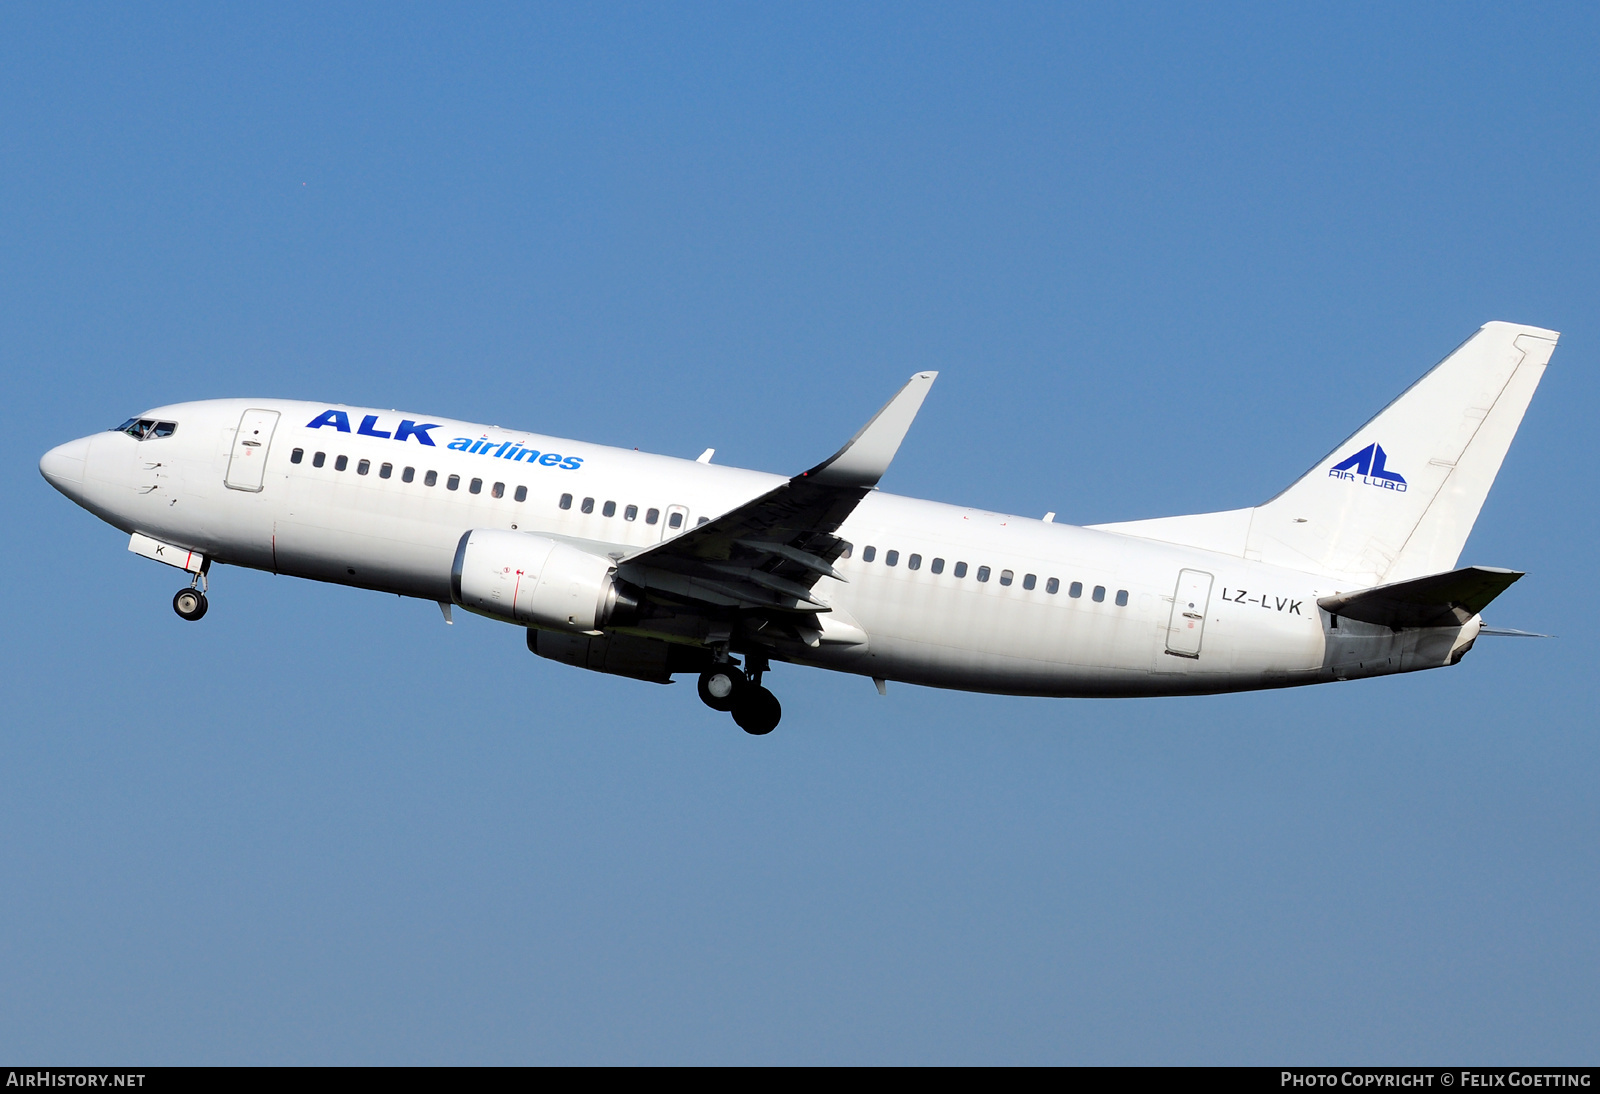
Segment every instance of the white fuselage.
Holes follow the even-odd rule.
[[[813,592],[830,607],[822,628],[863,636],[859,641],[826,641],[783,654],[787,660],[893,680],[987,692],[1060,696],[1124,696],[1218,692],[1318,682],[1452,664],[1471,643],[1481,624],[1405,632],[1328,617],[1316,598],[1343,591],[1337,579],[1143,538],[874,492],[868,494],[837,533],[853,547],[836,565],[845,581],[822,577]],[[102,519],[126,531],[202,553],[214,561],[448,603],[452,557],[466,529],[514,529],[568,540],[618,558],[728,511],[786,481],[781,476],[394,411],[341,406],[349,432],[333,423],[311,428],[328,404],[271,400],[219,400],[171,405],[146,415],[178,423],[173,436],[140,440],[120,432],[102,432],[57,449],[43,466],[53,484]],[[260,490],[231,488],[225,481],[243,411],[261,407],[281,415],[262,457]],[[1211,578],[1195,610],[1181,602],[1187,570]]]

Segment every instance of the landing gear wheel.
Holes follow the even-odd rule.
[[[173,606],[176,613],[182,618],[188,621],[197,621],[205,615],[208,607],[208,603],[205,594],[194,588],[185,588],[176,593],[173,599]]]
[[[771,732],[778,724],[781,718],[781,705],[776,697],[767,688],[757,685],[750,685],[741,692],[732,712],[735,723],[748,733],[754,735],[763,735]]]
[[[715,710],[726,712],[734,708],[739,693],[748,686],[744,674],[733,664],[720,664],[705,672],[699,678],[698,695],[705,704]]]

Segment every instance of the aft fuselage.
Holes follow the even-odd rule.
[[[853,546],[836,567],[844,581],[823,577],[813,591],[831,610],[821,615],[824,642],[778,649],[785,660],[885,679],[976,691],[1051,696],[1131,696],[1219,692],[1320,682],[1453,664],[1470,645],[1481,624],[1402,632],[1327,616],[1316,599],[1343,591],[1338,579],[1144,538],[874,492],[863,500],[837,533]],[[118,431],[99,432],[50,452],[40,466],[55,487],[112,525],[234,565],[449,603],[452,555],[469,528],[519,530],[567,540],[618,560],[734,508],[786,481],[782,476],[403,412],[280,400],[218,400],[169,405],[143,416],[177,424],[171,436],[139,438]],[[279,415],[246,480],[236,482],[240,419],[250,409]],[[682,643],[699,637],[681,632],[661,635]]]

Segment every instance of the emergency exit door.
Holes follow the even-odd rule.
[[[1207,610],[1214,576],[1202,571],[1185,569],[1180,572],[1176,586],[1167,634],[1166,653],[1180,657],[1199,658]]]
[[[227,488],[258,493],[263,487],[265,466],[272,436],[279,418],[279,412],[263,409],[247,409],[242,416],[233,441],[225,482]]]

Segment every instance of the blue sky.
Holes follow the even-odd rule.
[[[9,6],[0,11],[0,353],[13,423],[1,440],[10,620],[0,644],[0,1057],[33,1062],[1594,1062],[1599,1024],[1594,579],[1600,16],[1588,5],[665,7]],[[913,371],[942,373],[884,488],[1074,523],[1202,511],[1263,501],[1489,318],[1552,326],[1564,337],[1462,560],[1529,571],[1491,610],[1494,624],[1559,633],[1558,641],[1483,641],[1458,669],[1279,693],[1182,700],[1042,701],[943,693],[779,666],[783,727],[755,740],[701,707],[692,691],[584,674],[528,655],[519,631],[470,617],[446,629],[434,605],[221,569],[202,625],[172,615],[173,580],[37,476],[44,449],[170,400],[259,394],[396,406],[786,473],[829,454]]]

